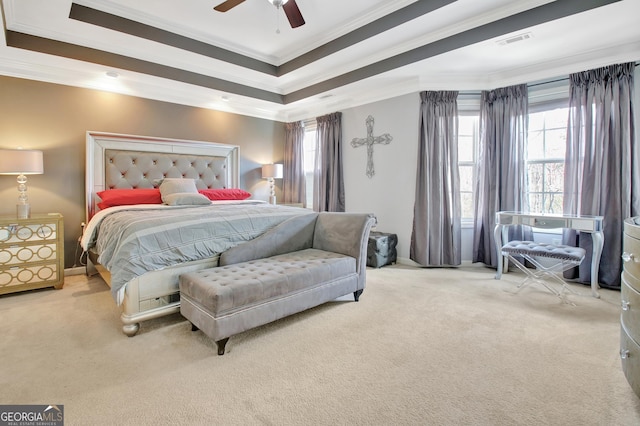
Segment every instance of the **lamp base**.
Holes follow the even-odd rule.
[[[269,198],[269,203],[275,205],[276,203],[276,196],[274,195],[270,195]]]
[[[20,219],[27,219],[31,217],[31,213],[30,206],[29,204],[17,204],[16,206],[17,218]]]

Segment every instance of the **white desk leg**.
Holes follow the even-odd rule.
[[[494,229],[494,240],[496,248],[497,256],[497,270],[496,274],[495,279],[500,280],[503,270],[503,266],[504,262],[501,250],[502,245],[502,231],[503,225],[497,224]]]
[[[503,224],[501,232],[502,233],[501,242],[501,246],[505,243],[509,241],[509,226],[504,226]],[[502,271],[506,274],[509,270],[509,261],[507,256],[504,256],[500,259],[502,259]]]
[[[598,290],[599,286],[598,279],[599,265],[604,243],[604,236],[602,231],[591,233],[593,246],[591,269],[591,286],[592,296],[598,298],[600,297]]]

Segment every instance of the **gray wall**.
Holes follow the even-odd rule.
[[[32,211],[37,213],[58,212],[64,216],[65,236],[65,267],[74,265],[77,240],[81,233],[80,223],[84,221],[85,151],[86,130],[216,142],[240,145],[240,186],[254,194],[254,198],[267,200],[268,184],[261,179],[260,166],[265,163],[281,162],[283,157],[284,123],[205,109],[191,107],[99,91],[8,77],[0,77],[0,149],[13,149],[19,147],[42,150],[44,154],[44,174],[28,176],[28,193]],[[0,215],[14,215],[17,198],[16,176],[0,176]]]

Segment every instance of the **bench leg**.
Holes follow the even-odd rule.
[[[354,298],[355,302],[358,302],[359,300],[360,295],[363,293],[363,289],[361,289],[356,291],[352,294],[354,294]]]
[[[229,338],[228,337],[217,341],[216,340],[216,344],[218,349],[218,355],[224,355],[225,351],[225,347],[227,342],[228,342]]]
[[[215,342],[217,346],[218,350],[218,355],[224,355],[226,343],[227,343],[229,339],[228,337],[223,339],[222,339]],[[197,326],[192,323],[191,324],[191,331],[195,332],[199,330]]]

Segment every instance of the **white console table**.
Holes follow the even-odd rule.
[[[501,211],[496,213],[496,225],[494,229],[494,237],[496,246],[498,262],[496,279],[500,279],[503,271],[508,272],[508,263],[507,258],[502,256],[502,246],[508,241],[508,227],[514,225],[524,225],[539,228],[548,229],[567,228],[586,233],[590,233],[593,241],[593,251],[591,267],[591,291],[593,296],[598,298],[598,275],[600,259],[604,243],[603,224],[603,216],[560,215],[539,213],[526,213],[511,211]]]

